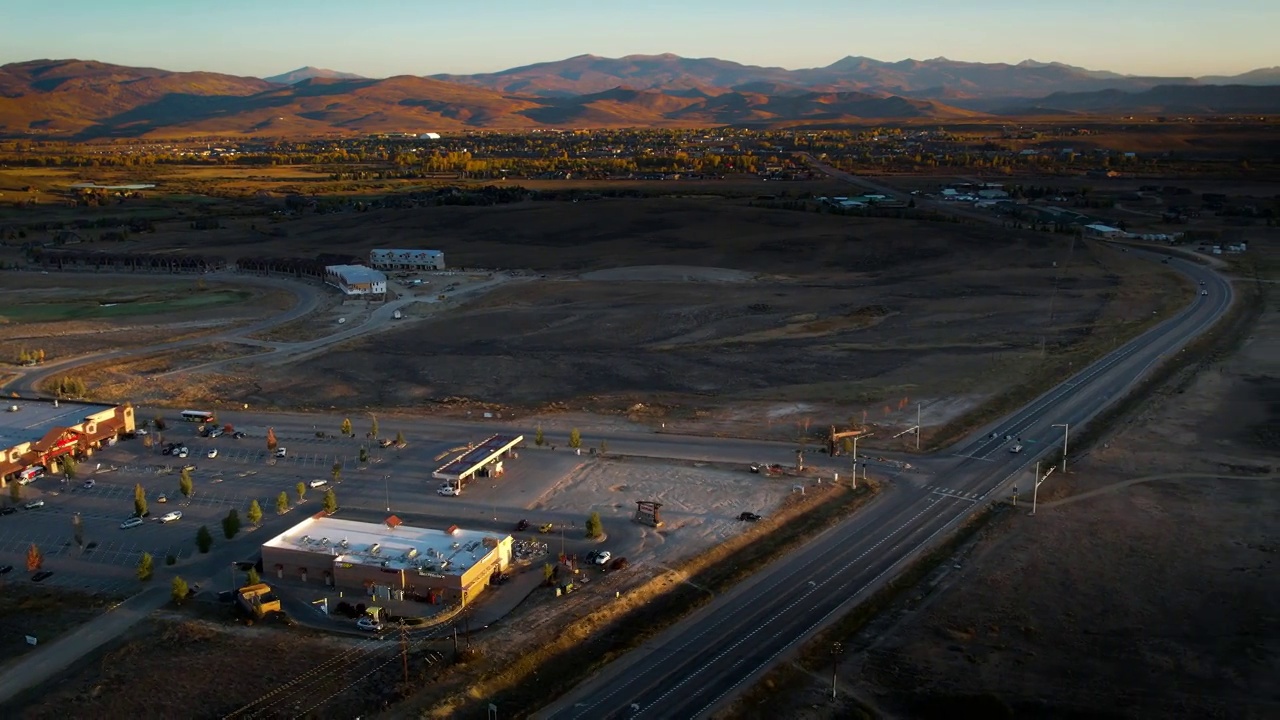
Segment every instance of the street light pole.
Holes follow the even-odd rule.
[[[384,474],[384,490],[386,498],[386,510],[389,514],[390,511],[389,494],[389,474]]]
[[[1053,427],[1063,427],[1064,432],[1061,470],[1064,474],[1066,470],[1069,431],[1069,424],[1065,423],[1060,424],[1054,424]]]
[[[916,438],[916,449],[919,450],[920,444],[920,436],[922,432],[921,417],[921,408],[922,404],[918,402],[917,405],[917,415]]]
[[[852,437],[853,443],[853,461],[852,465],[853,477],[853,483],[852,488],[856,490],[857,468],[858,459],[857,444],[860,436],[856,435]],[[874,433],[870,433],[861,437],[870,437],[874,435]],[[865,464],[864,463],[864,481],[866,478]]]
[[[1042,478],[1039,473],[1040,467],[1040,462],[1037,462],[1036,467],[1036,474],[1035,481],[1033,485],[1033,506],[1030,514],[1034,517],[1036,509],[1038,494],[1038,488],[1056,468],[1050,467]]]

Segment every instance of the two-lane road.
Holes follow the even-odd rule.
[[[875,503],[769,567],[645,645],[611,665],[539,715],[554,718],[695,718],[708,716],[795,647],[848,609],[1005,489],[1036,460],[1060,446],[1064,424],[1079,428],[1124,394],[1162,360],[1166,359],[1221,318],[1232,302],[1231,285],[1208,269],[1177,259],[1169,263],[1196,282],[1196,297],[1187,308],[1087,367],[1025,407],[946,452],[951,458],[932,487],[908,479],[886,489]],[[1015,453],[1010,450],[1020,440],[1024,450]],[[1030,477],[1022,485],[1030,490]]]

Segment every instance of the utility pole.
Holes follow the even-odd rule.
[[[842,648],[841,642],[834,642],[832,650],[833,664],[832,687],[832,701],[836,700],[837,694],[837,686],[838,666]]]
[[[1054,424],[1053,427],[1061,427],[1064,429],[1063,445],[1062,453],[1061,470],[1065,474],[1066,469],[1068,445],[1069,429],[1069,424],[1065,423],[1060,424]]]
[[[853,477],[853,489],[856,489],[858,455],[857,448],[857,444],[860,436],[855,436],[852,437],[853,443],[853,461],[852,465]],[[864,462],[864,480],[866,480],[866,466]],[[863,437],[870,437],[874,435],[874,433],[870,433],[862,436]]]
[[[384,490],[386,498],[386,511],[390,514],[389,491],[389,474],[384,474]]]

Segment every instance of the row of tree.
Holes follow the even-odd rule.
[[[45,362],[45,351],[42,349],[28,350],[22,347],[17,356],[17,361],[19,365],[23,366],[39,364]]]

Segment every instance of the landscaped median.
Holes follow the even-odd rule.
[[[618,598],[560,626],[555,637],[530,637],[519,647],[504,647],[500,655],[492,651],[476,663],[445,670],[435,685],[409,700],[409,707],[423,710],[423,717],[481,716],[490,702],[497,704],[507,715],[524,716],[557,700],[594,672],[653,637],[757,571],[807,541],[816,534],[842,520],[876,496],[880,486],[872,479],[851,490],[847,485],[826,483],[808,487],[805,495],[794,494],[777,513],[708,552],[688,560],[622,593]]]

